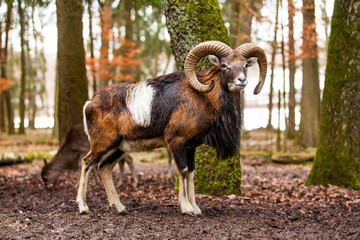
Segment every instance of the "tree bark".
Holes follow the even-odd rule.
[[[90,57],[92,60],[93,61],[90,67],[92,76],[92,80],[93,86],[92,84],[93,94],[95,94],[97,90],[97,80],[96,75],[95,64],[94,59],[95,61],[94,48],[94,39],[93,35],[92,16],[92,0],[85,0],[87,1],[89,20],[89,29],[90,47]]]
[[[165,7],[166,25],[171,38],[172,51],[175,57],[176,63],[178,70],[183,70],[185,58],[190,50],[195,46],[201,42],[209,40],[217,40],[229,44],[227,31],[222,18],[218,2],[215,0],[190,0],[184,1],[166,0]],[[195,188],[196,192],[200,193],[225,194],[241,194],[240,186],[241,182],[241,169],[239,155],[222,161],[220,165],[214,150],[204,145],[197,148],[195,156],[196,169]],[[203,70],[208,69],[212,66],[205,58],[197,64]]]
[[[21,50],[21,77],[20,88],[19,109],[20,123],[18,133],[22,134],[25,133],[25,103],[26,81],[26,70],[25,47],[25,21],[24,10],[22,6],[21,0],[18,0],[18,12],[20,20],[20,28]]]
[[[190,0],[183,1],[167,0],[165,3],[165,12],[167,28],[171,38],[171,46],[176,62],[176,66],[178,70],[183,70],[185,59],[189,51],[196,45],[201,42],[211,40],[217,40],[229,44],[228,34],[222,18],[217,0],[202,0],[197,2]],[[199,62],[200,70],[205,70],[212,66],[209,61],[205,59]]]
[[[251,42],[251,32],[252,26],[253,12],[257,12],[258,10],[257,6],[255,1],[245,0],[231,0],[232,10],[232,17],[233,21],[230,21],[230,46],[234,48],[244,43]]]
[[[12,15],[13,1],[9,1],[9,3],[7,3],[7,14],[6,18],[5,35],[5,46],[3,50],[3,58],[1,62],[1,77],[5,79],[7,78],[7,67],[8,47],[9,31],[10,31],[12,20]],[[11,101],[11,92],[9,88],[8,90],[7,90],[3,92],[5,105],[6,107],[6,112],[8,127],[8,134],[13,134],[15,133],[14,120],[14,114]]]
[[[59,84],[58,95],[58,110],[59,132],[59,139],[62,139],[68,130],[74,125],[82,122],[82,109],[85,102],[88,98],[88,90],[85,63],[85,55],[82,32],[83,28],[82,21],[82,16],[83,8],[81,0],[71,0],[65,1],[61,0],[57,0],[57,16],[58,38],[58,78]]]
[[[359,0],[335,0],[333,17],[331,23],[331,30],[327,54],[327,63],[325,77],[325,84],[321,109],[320,137],[314,162],[307,184],[318,184],[327,185],[329,184],[340,185],[360,190],[360,100],[360,71],[359,67],[360,63],[360,15]]]
[[[294,28],[294,21],[293,19],[295,15],[295,9],[294,5],[293,0],[288,0],[288,11],[289,27],[289,31],[288,35],[289,39],[289,101],[288,105],[289,111],[287,131],[288,131],[288,138],[293,139],[295,136],[295,108],[296,104],[295,99],[295,74],[296,70],[295,59],[295,51]]]
[[[272,45],[271,65],[271,71],[270,84],[269,103],[268,107],[269,109],[269,118],[267,128],[270,129],[272,128],[272,123],[271,125],[272,120],[273,100],[274,95],[273,84],[274,78],[275,58],[277,50],[277,35],[278,29],[279,9],[279,0],[276,0],[276,19],[274,31],[274,37]]]
[[[319,77],[318,62],[317,39],[315,16],[315,11],[314,0],[303,0],[303,73],[302,95],[301,102],[301,116],[299,134],[299,144],[306,146],[316,146],[319,134],[320,114],[320,98]]]
[[[6,130],[5,110],[5,100],[4,95],[3,95],[0,90],[0,132],[5,132]],[[4,57],[3,55],[3,51],[2,36],[3,32],[2,27],[2,22],[0,22],[0,62],[2,62]],[[1,3],[3,2],[0,2],[0,6],[1,8]]]

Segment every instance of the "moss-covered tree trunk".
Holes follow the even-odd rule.
[[[217,40],[229,44],[229,40],[226,27],[222,18],[218,2],[215,0],[188,0],[184,1],[170,0],[166,0],[165,9],[166,22],[168,31],[170,35],[173,54],[174,54],[178,70],[183,70],[185,59],[189,51],[195,46],[201,42],[211,40]],[[229,159],[218,161],[215,150],[206,146],[202,146],[197,149],[195,157],[196,166],[195,189],[196,193],[227,194],[233,193],[240,194],[241,174],[240,160],[238,155]],[[211,65],[205,58],[197,64],[203,70],[208,69]]]
[[[326,185],[330,184],[346,186],[360,190],[360,67],[360,11],[359,0],[335,0],[334,12],[331,23],[331,32],[329,42],[325,81],[321,111],[320,136],[314,164],[307,182],[309,184],[319,184]]]
[[[320,97],[319,78],[318,61],[317,40],[317,36],[315,18],[315,9],[314,0],[303,0],[303,61],[302,65],[303,69],[303,82],[302,87],[301,110],[301,116],[299,132],[299,144],[306,146],[315,146],[317,143],[319,134],[320,116]]]
[[[85,65],[85,55],[82,32],[83,29],[82,20],[83,5],[81,0],[70,0],[66,1],[60,0],[56,0],[57,10],[58,44],[58,89],[58,107],[59,139],[62,139],[68,130],[74,125],[82,122],[82,109],[85,102],[88,98],[88,89]]]

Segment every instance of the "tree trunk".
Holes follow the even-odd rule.
[[[5,112],[5,98],[4,94],[0,93],[0,132],[6,132],[6,122],[5,115],[6,117]]]
[[[284,115],[285,127],[283,141],[283,151],[286,152],[287,152],[287,148],[288,132],[287,125],[288,127],[288,121],[286,107],[286,64],[285,52],[285,48],[284,31],[283,20],[282,18],[281,29],[281,51],[282,59],[283,79],[283,105]]]
[[[234,21],[230,21],[230,45],[233,49],[244,43],[251,42],[251,31],[252,27],[253,12],[256,12],[258,10],[255,5],[255,1],[245,0],[231,0],[232,9],[232,13],[233,13],[231,17]]]
[[[295,59],[295,51],[294,28],[294,23],[293,19],[295,15],[295,10],[293,0],[288,0],[288,4],[289,34],[289,88],[289,100],[288,107],[289,109],[288,124],[287,128],[288,132],[288,138],[293,139],[295,136],[295,108],[296,104],[295,99],[295,74],[296,70]]]
[[[7,14],[6,18],[5,35],[5,46],[3,50],[3,58],[1,62],[1,77],[5,79],[7,79],[7,67],[8,45],[9,33],[12,21],[12,7],[13,1],[9,1],[9,3],[7,3]],[[8,127],[8,132],[9,134],[13,134],[15,133],[14,120],[14,114],[11,101],[11,95],[10,88],[2,93],[5,96],[3,96],[6,108],[6,112]]]
[[[306,146],[316,146],[318,140],[320,119],[320,99],[319,76],[318,64],[317,41],[314,0],[303,0],[303,80],[302,89],[301,110],[301,114],[299,144]]]
[[[109,53],[110,30],[112,14],[112,8],[111,6],[113,1],[111,0],[106,0],[101,10],[100,16],[101,20],[101,43],[100,56],[100,60],[99,69],[100,67],[99,76],[99,89],[102,89],[108,86],[110,77],[109,76],[110,74]]]
[[[229,41],[226,28],[223,21],[217,0],[207,0],[195,1],[191,0],[185,1],[166,0],[165,7],[166,25],[171,38],[172,50],[175,57],[176,63],[178,70],[183,70],[185,58],[190,50],[195,46],[201,42],[209,40],[217,40],[229,44]],[[197,171],[197,176],[195,179],[195,190],[199,193],[228,194],[241,194],[240,186],[241,182],[241,170],[239,156],[237,156],[224,160],[220,164],[214,150],[206,146],[202,146],[197,148],[195,159]],[[197,65],[204,70],[212,66],[205,58]]]
[[[277,50],[277,36],[278,28],[279,8],[279,0],[276,0],[276,19],[274,31],[274,37],[272,45],[271,65],[271,71],[270,84],[269,103],[268,107],[269,109],[269,118],[267,128],[270,129],[272,128],[272,123],[271,125],[272,120],[273,100],[274,95],[273,86],[274,74],[275,62],[275,58]]]
[[[5,132],[6,130],[5,110],[5,99],[0,89],[0,132]],[[0,62],[4,61],[3,60],[3,50],[4,52],[2,41],[2,33],[3,35],[2,26],[2,22],[0,22]],[[1,8],[1,3],[3,2],[0,2],[0,6]]]
[[[92,78],[92,83],[93,83],[92,87],[93,91],[93,94],[95,94],[97,90],[97,83],[95,65],[94,59],[95,61],[94,48],[94,39],[93,35],[92,16],[92,9],[91,11],[92,5],[92,0],[87,0],[88,7],[89,23],[89,29],[90,47],[90,57],[92,60],[91,66],[90,66]]]
[[[134,35],[133,26],[133,22],[131,18],[131,13],[133,9],[132,0],[125,0],[124,5],[125,9],[124,7],[125,36],[125,39],[129,41],[129,42],[133,42],[133,33]],[[121,75],[124,76],[129,76],[133,77],[133,73],[134,71],[126,67],[121,67]],[[120,48],[121,55],[126,56],[126,53],[130,51],[131,47],[129,44],[125,44]]]
[[[83,28],[82,21],[82,16],[83,8],[81,0],[71,0],[65,1],[61,0],[57,0],[57,16],[58,38],[58,76],[59,86],[58,93],[58,110],[59,132],[59,139],[62,139],[68,130],[74,125],[82,122],[82,109],[85,102],[88,98],[88,90],[85,65],[85,55],[82,32]]]
[[[360,71],[359,67],[360,63],[360,17],[359,0],[335,0],[334,12],[331,23],[331,30],[327,55],[327,63],[325,77],[325,84],[321,109],[320,137],[314,162],[307,184],[319,184],[326,185],[331,184],[344,186],[360,190],[360,103]]]
[[[22,134],[25,133],[25,103],[26,81],[26,70],[25,49],[25,21],[24,10],[22,6],[21,0],[18,0],[18,12],[20,20],[20,28],[21,50],[21,75],[20,88],[19,109],[20,123],[18,133]]]
[[[28,100],[27,112],[28,120],[28,128],[34,129],[35,127],[36,106],[36,94],[37,96],[36,89],[36,77],[35,70],[32,64],[32,58],[31,60],[29,41],[26,41],[26,53],[27,51],[26,60],[28,66],[26,71],[28,76],[27,83],[27,90],[26,92]],[[33,59],[36,59],[36,55],[35,58]],[[36,43],[36,38],[35,41]]]

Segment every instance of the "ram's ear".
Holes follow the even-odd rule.
[[[251,57],[247,59],[247,65],[245,66],[250,67],[257,62],[258,58],[256,57]]]
[[[218,58],[219,57],[217,57],[214,55],[208,55],[208,58],[210,62],[214,65],[218,67],[220,66],[220,62]]]

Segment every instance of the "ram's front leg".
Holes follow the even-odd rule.
[[[187,167],[186,167],[180,171],[178,167],[179,186],[179,203],[181,210],[182,214],[194,215],[193,214],[193,209],[188,199],[187,194],[186,185],[187,187],[186,181],[188,173]]]
[[[192,149],[187,149],[187,160],[188,172],[186,180],[186,189],[188,200],[191,205],[193,209],[192,213],[197,216],[199,216],[201,215],[201,211],[199,207],[197,206],[195,196],[194,184],[195,168],[195,162],[194,158],[195,152],[195,148],[190,148]]]

